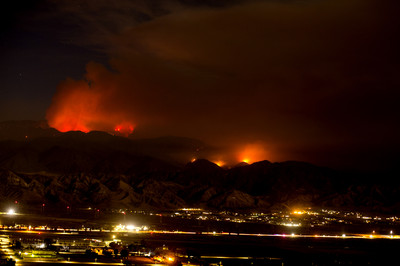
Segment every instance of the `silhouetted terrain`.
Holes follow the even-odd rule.
[[[204,159],[199,159],[191,163],[187,163],[194,155],[199,156],[200,150],[208,148],[202,142],[185,138],[169,137],[154,139],[137,140],[115,136],[102,132],[72,132],[62,133],[47,127],[43,123],[3,122],[0,126],[0,200],[5,201],[17,201],[30,205],[39,205],[43,203],[58,206],[73,205],[124,208],[155,209],[170,209],[184,207],[199,207],[217,209],[252,210],[263,210],[288,208],[298,206],[328,207],[386,212],[400,211],[400,186],[398,182],[390,182],[382,176],[377,176],[375,183],[359,175],[346,173],[302,162],[289,161],[278,163],[263,161],[251,164],[240,164],[231,168],[224,168]]]

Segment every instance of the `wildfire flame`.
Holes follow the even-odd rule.
[[[135,127],[131,117],[122,108],[119,108],[118,103],[113,101],[113,89],[110,84],[102,80],[102,76],[106,76],[107,70],[97,64],[92,63],[87,65],[87,80],[79,80],[67,79],[59,85],[56,95],[53,98],[52,104],[47,111],[46,116],[49,126],[50,126],[62,132],[73,131],[78,131],[87,132],[95,130],[105,131],[116,135],[127,136],[132,133]]]
[[[115,132],[116,133],[114,134],[127,136],[133,133],[134,127],[131,123],[127,122],[123,122],[123,123],[117,125],[114,130]]]
[[[268,158],[268,154],[264,147],[265,146],[261,143],[256,143],[252,144],[247,145],[239,151],[238,156],[238,160],[249,164],[252,163],[259,161],[265,160]]]
[[[46,117],[50,126],[53,127],[62,132],[71,131],[79,131],[88,132],[94,128],[90,127],[94,120],[94,110],[96,109],[99,98],[95,91],[92,91],[87,88],[88,84],[83,81],[66,80],[60,87],[58,93],[52,101],[57,103],[51,106],[48,110]]]
[[[221,167],[225,165],[225,162],[221,160],[217,160],[219,161],[214,161],[214,163],[220,167]]]

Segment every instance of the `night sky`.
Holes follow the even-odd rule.
[[[183,136],[200,139],[212,145],[226,148],[232,154],[220,154],[221,160],[226,160],[247,149],[255,160],[267,159],[272,161],[301,160],[333,167],[372,170],[389,169],[399,163],[399,84],[399,3],[387,0],[219,1],[198,1],[180,0],[162,1],[51,0],[23,2],[14,0],[10,6],[2,8],[0,79],[0,120],[48,120],[49,124],[61,131],[78,130],[132,131],[138,137],[153,137],[165,135]]]

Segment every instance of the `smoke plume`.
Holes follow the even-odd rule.
[[[60,85],[46,116],[50,125],[62,131],[73,130],[121,130],[141,136],[178,135],[202,139],[208,142],[236,146],[245,150],[248,143],[264,143],[257,156],[272,160],[303,159],[321,163],[320,151],[339,146],[331,156],[327,155],[322,163],[332,164],[341,156],[345,156],[343,149],[355,151],[382,137],[381,131],[387,132],[386,138],[395,140],[399,129],[389,122],[399,115],[393,95],[399,96],[394,85],[399,83],[395,76],[399,69],[398,61],[394,60],[399,38],[392,31],[398,23],[389,5],[384,6],[373,0],[351,1],[318,1],[250,2],[222,8],[180,8],[142,23],[124,23],[126,16],[113,14],[117,30],[103,30],[96,37],[93,33],[87,43],[103,43],[110,60],[108,67],[89,62],[84,80],[65,80]],[[104,22],[92,27],[94,33]],[[380,148],[369,145],[372,150]]]

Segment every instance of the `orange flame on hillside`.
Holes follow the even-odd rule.
[[[222,167],[225,165],[225,162],[221,160],[216,160],[218,161],[213,161],[213,164],[214,162],[217,166]]]
[[[118,103],[113,101],[113,87],[101,80],[103,68],[89,63],[88,68],[95,77],[96,82],[81,80],[78,81],[70,79],[63,81],[59,86],[56,94],[53,98],[52,104],[47,111],[46,116],[49,126],[50,126],[62,132],[73,131],[78,131],[87,132],[95,130],[105,131],[116,135],[127,136],[133,132],[135,125],[130,117],[120,108],[118,108]]]
[[[133,133],[134,127],[131,123],[127,122],[123,122],[123,123],[117,125],[114,130],[116,134],[121,135],[127,136]]]
[[[242,148],[238,154],[238,159],[240,162],[244,162],[249,164],[260,161],[266,160],[268,157],[268,153],[264,147],[265,146],[261,143],[256,143],[252,144],[249,144]]]
[[[88,84],[83,81],[66,80],[61,86],[58,94],[52,99],[57,103],[51,106],[47,112],[47,119],[50,126],[53,127],[62,132],[73,131],[79,131],[88,132],[93,129],[92,123],[95,119],[95,112],[99,99],[99,95],[95,92],[87,89]],[[70,88],[74,87],[74,89]]]

